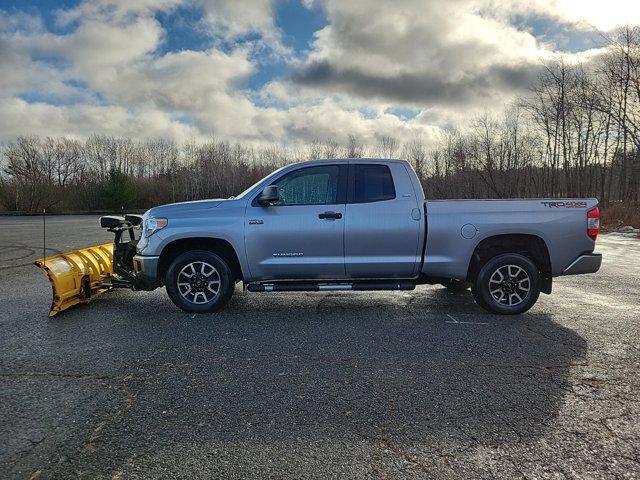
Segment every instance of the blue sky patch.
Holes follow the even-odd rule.
[[[57,15],[60,10],[67,10],[75,7],[81,2],[78,0],[24,0],[20,2],[12,2],[12,5],[4,1],[0,1],[0,9],[10,13],[23,12],[41,18],[44,26],[50,32],[60,34],[67,34],[74,30],[75,26],[71,25],[61,26],[57,21]]]
[[[521,16],[516,16],[511,23],[519,29],[528,31],[533,35],[541,42],[546,43],[550,43],[556,48],[566,52],[570,52],[574,53],[603,46],[606,42],[601,33],[594,28],[588,28],[584,26],[579,28],[574,25],[560,22],[553,18],[542,16],[527,17]]]
[[[300,0],[287,0],[277,5],[275,14],[276,24],[283,34],[283,43],[298,53],[309,49],[314,36],[315,32],[325,27],[329,23],[321,7],[313,6],[307,9]]]
[[[327,18],[319,7],[306,8],[300,0],[287,0],[276,5],[275,18],[276,26],[281,33],[283,45],[291,50],[294,56],[301,57],[309,50],[314,37],[314,33],[327,25]],[[252,90],[259,90],[271,81],[285,78],[291,73],[285,58],[275,55],[271,55],[267,52],[256,52],[251,58],[257,68],[247,81],[246,87]]]
[[[191,6],[181,6],[169,12],[157,12],[155,18],[160,24],[164,31],[164,35],[163,40],[155,54],[160,55],[178,52],[185,50],[203,51],[211,47],[212,43],[211,34],[204,31],[199,26],[203,13],[201,8],[189,5]]]
[[[173,122],[177,122],[186,125],[193,125],[195,124],[197,120],[195,116],[188,114],[175,114],[170,116],[170,120]]]
[[[396,116],[402,120],[410,120],[416,118],[420,114],[421,110],[417,109],[405,108],[389,108],[385,110],[385,113],[391,114]]]

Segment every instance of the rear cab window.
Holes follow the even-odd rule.
[[[352,167],[352,194],[350,199],[350,203],[365,203],[382,201],[396,199],[396,194],[393,179],[390,169],[387,165],[367,164],[354,164]]]

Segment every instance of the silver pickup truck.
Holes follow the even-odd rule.
[[[417,284],[441,284],[455,291],[470,289],[477,304],[492,313],[517,315],[529,309],[537,300],[540,292],[551,293],[552,277],[597,272],[601,263],[601,255],[593,253],[599,226],[597,199],[463,200],[426,201],[421,185],[410,164],[402,160],[353,159],[313,161],[285,166],[233,198],[178,203],[151,208],[140,220],[142,232],[131,255],[130,281],[135,283],[134,288],[147,290],[165,285],[169,296],[177,306],[189,312],[214,312],[225,306],[241,280],[250,292],[350,290],[413,290]]]

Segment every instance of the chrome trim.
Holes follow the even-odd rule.
[[[320,284],[319,286],[319,290],[322,291],[329,291],[348,290],[352,290],[353,288],[352,284]]]
[[[577,258],[563,271],[562,275],[569,275],[593,273],[597,272],[601,266],[602,258],[602,254],[583,254]]]

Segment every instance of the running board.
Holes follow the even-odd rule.
[[[253,292],[295,291],[327,291],[346,290],[359,291],[394,290],[414,290],[416,285],[414,281],[359,281],[361,282],[341,283],[316,283],[304,282],[296,283],[292,282],[272,283],[250,283],[247,287],[248,291]]]

